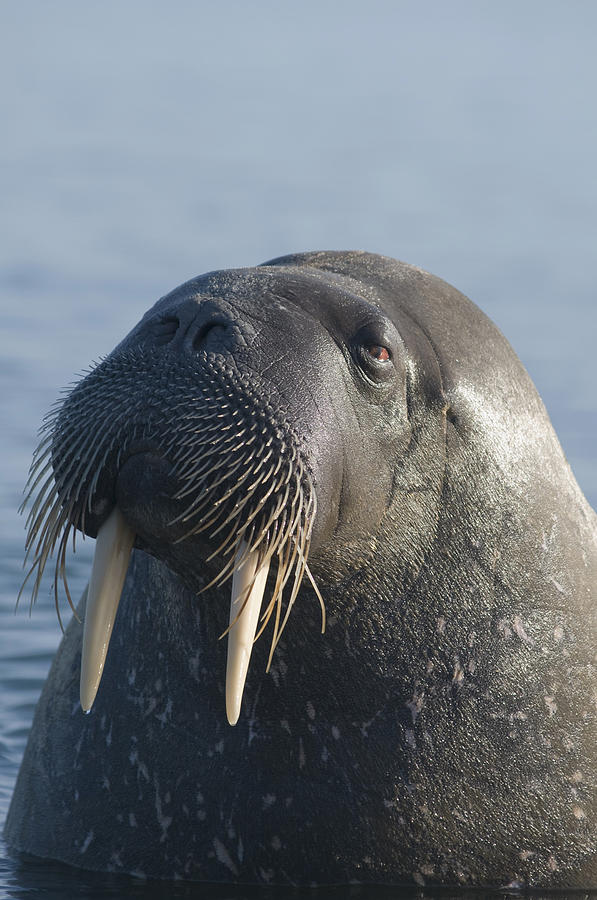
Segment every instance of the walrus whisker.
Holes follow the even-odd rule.
[[[51,527],[53,520],[60,510],[56,506],[54,495],[49,495],[45,500],[40,510],[36,511],[36,515],[32,522],[28,522],[29,531],[27,537],[25,546],[27,551],[33,544],[38,534],[39,529],[43,526],[42,534],[47,529]],[[39,548],[42,539],[40,536]]]
[[[31,594],[31,606],[35,603],[41,584],[41,580],[49,557],[54,553],[59,536],[63,532],[58,548],[53,582],[55,601],[60,627],[63,628],[58,602],[58,580],[62,579],[69,604],[74,610],[66,576],[66,550],[71,529],[71,522],[81,488],[80,465],[74,465],[78,454],[83,459],[88,441],[84,438],[70,444],[66,457],[62,456],[62,465],[43,481],[45,474],[52,465],[52,457],[56,450],[55,420],[56,412],[61,405],[61,401],[47,418],[44,429],[50,432],[41,439],[35,453],[27,484],[28,491],[21,507],[22,511],[37,489],[37,496],[31,506],[26,522],[28,532],[25,544],[27,561],[35,547],[34,559],[23,581],[17,599],[17,605],[32,573],[37,571]],[[61,491],[57,490],[56,481],[62,475],[63,479]],[[76,529],[72,529],[73,535],[73,550],[76,545]],[[78,488],[74,497],[71,490],[78,483]],[[102,441],[94,454],[101,453]],[[92,465],[92,461],[87,460],[87,470]],[[64,429],[60,440],[64,445]]]
[[[58,550],[57,556],[57,560],[54,578],[54,588],[55,604],[60,624],[62,629],[62,622],[59,610],[58,583],[59,575],[64,585],[68,603],[72,611],[76,615],[76,609],[73,603],[68,585],[66,574],[66,553],[69,535],[71,528],[70,523],[64,530]],[[73,552],[76,529],[72,529],[73,537]]]
[[[322,619],[321,633],[324,634],[326,629],[327,619],[325,603],[322,595],[312,574],[305,558],[305,565],[304,563],[305,572],[318,599],[321,610],[321,621]]]
[[[254,522],[250,526],[238,525],[230,530],[223,553],[226,554],[236,549],[241,540],[247,545],[246,555],[254,554],[260,551],[262,561],[270,560],[277,551],[278,542],[266,540],[264,549],[259,550],[264,535],[260,534],[259,539],[256,540],[256,527]],[[244,563],[244,559],[239,560],[236,555],[228,562],[234,562],[235,565]]]
[[[204,472],[214,465],[213,458],[209,454],[202,456],[198,455],[198,451],[202,449],[202,446],[213,445],[216,440],[216,438],[210,434],[209,438],[199,442],[193,441],[187,452],[182,458],[176,453],[172,455],[173,465],[181,478],[188,479],[196,479],[204,474]],[[216,468],[226,464],[227,460],[232,450],[225,457],[215,463]]]
[[[272,599],[264,622],[259,632],[259,636],[263,633],[275,611],[272,639],[270,645],[270,649],[265,671],[269,673],[272,653],[272,649],[274,646],[278,629],[282,606],[282,593],[279,587],[277,591],[272,595]]]
[[[39,592],[42,576],[44,571],[48,556],[51,551],[44,546],[44,550],[34,556],[34,560],[23,581],[17,597],[17,606],[19,602],[24,588],[33,572],[37,572],[34,581],[30,601],[30,609],[32,608],[37,598]]]
[[[249,495],[245,495],[241,501],[235,505],[233,509],[216,530],[210,533],[212,538],[224,527],[234,520],[238,519],[244,508],[253,498]],[[282,508],[286,503],[288,491],[284,498],[279,498],[277,506],[274,509],[268,521],[261,528],[261,540],[263,536],[268,530],[273,519],[277,518]],[[280,485],[274,484],[272,490],[277,491]],[[235,492],[231,487],[231,493]],[[255,550],[257,545],[253,546]],[[211,555],[208,560],[212,558]],[[270,490],[269,495],[272,491]]]
[[[273,454],[273,449],[270,448],[266,455],[262,456],[256,469],[254,470],[256,475],[262,467],[270,459]]]
[[[290,554],[290,545],[286,543],[285,548],[288,551],[285,559],[281,559],[279,570],[281,576],[279,584],[277,583],[273,598],[276,602],[276,617],[274,625],[274,631],[270,648],[266,670],[269,671],[274,652],[287,620],[302,579],[302,572],[295,568],[295,580],[293,590],[287,606],[286,614],[280,627],[280,617],[282,605],[282,597],[285,586],[293,570],[296,554]]]
[[[222,469],[225,465],[225,461],[221,461],[218,465],[212,467],[209,471],[202,475],[201,482],[190,484],[186,490],[177,492],[174,499],[182,499],[189,494],[197,491],[210,475],[216,470]],[[241,459],[230,469],[226,469],[224,473],[214,482],[210,483],[209,490],[210,494],[214,493],[219,486],[230,478],[243,464],[245,460]],[[217,502],[223,502],[220,498]],[[179,522],[182,517],[178,517]]]
[[[234,557],[231,557],[225,564],[216,576],[200,589],[199,593],[204,593],[212,587],[223,584],[226,580],[232,576],[237,564]],[[232,536],[228,536],[227,543],[232,543]]]
[[[256,636],[257,640],[261,635],[267,626],[275,608],[277,612],[275,621],[273,634],[275,638],[277,627],[277,622],[279,618],[279,613],[281,606],[281,586],[284,575],[284,568],[282,562],[281,551],[279,547],[277,553],[278,557],[278,561],[276,579],[270,601],[262,616],[262,624]]]
[[[272,484],[263,495],[255,508],[245,521],[245,525],[249,525],[259,514],[271,495],[275,489],[275,484]],[[220,532],[223,527],[228,523],[225,521],[214,531],[210,532],[211,537]],[[210,527],[207,524],[206,527]]]
[[[58,586],[59,575],[62,574],[64,583],[66,580],[64,569],[64,562],[59,569],[57,560],[53,582],[54,604],[61,632],[64,634],[65,629],[63,623],[59,605]],[[74,609],[70,598],[70,593],[67,588],[67,595],[71,609]],[[68,527],[64,533],[68,539]]]
[[[67,475],[73,476],[81,466],[91,462],[93,456],[89,459],[86,455],[87,447],[95,448],[95,454],[103,448],[103,440],[97,445],[96,434],[90,430],[82,433],[78,432],[73,422],[70,427],[61,429],[58,441],[54,439],[52,454],[53,458],[60,457],[60,463],[55,470],[56,476],[65,482]],[[70,434],[77,436],[77,440],[73,441]],[[77,459],[80,460],[77,466]]]
[[[15,605],[15,609],[18,608],[19,602],[25,588],[29,579],[38,566],[38,557],[36,557],[31,564],[25,575],[18,592]],[[34,605],[33,592],[30,601],[30,608]]]
[[[49,446],[51,446],[52,440],[52,431],[55,418],[55,411],[47,415],[44,419],[44,423],[38,431],[38,443],[33,451],[32,458],[31,469],[35,466],[38,458],[41,454],[45,455]]]
[[[277,503],[277,504],[272,511],[268,520],[263,524],[262,528],[261,535],[255,546],[255,549],[268,533],[270,528],[278,518],[285,504],[286,497],[279,497]]]
[[[233,521],[237,520],[245,507],[250,503],[252,498],[249,496],[245,496],[240,502],[236,503],[232,510],[218,527],[218,528],[211,532],[212,539],[217,534],[225,527]],[[227,499],[235,493],[235,490],[231,488],[229,492],[228,491],[229,496]]]
[[[183,516],[178,517],[177,521],[180,522],[192,523],[190,528],[181,535],[174,539],[174,544],[178,544],[190,537],[206,531],[210,524],[209,519],[205,519],[209,514],[203,512],[204,508],[208,505],[211,498],[211,493],[200,498],[201,502],[198,500],[186,510]],[[213,518],[217,522],[220,511],[218,509],[218,514]]]
[[[231,453],[213,462],[213,456],[207,455],[205,459],[201,461],[197,461],[192,468],[188,469],[181,468],[175,459],[173,464],[173,468],[180,480],[186,482],[189,486],[191,490],[196,489],[205,482],[208,477],[223,469],[225,470],[225,474],[229,474],[232,467],[230,460]],[[241,465],[246,462],[247,457],[244,455],[238,458],[234,464],[234,471]],[[177,499],[181,496],[185,496],[188,491],[180,495],[177,492]]]
[[[43,455],[31,466],[24,492],[24,498],[19,508],[19,512],[22,514],[31,501],[36,491],[37,495],[31,504],[26,520],[27,524],[36,515],[36,511],[42,503],[46,493],[54,487],[55,479],[53,471],[46,479],[47,472],[52,468],[52,463],[49,449],[46,449]],[[41,488],[39,485],[43,481]]]
[[[28,560],[31,553],[39,562],[40,568],[42,573],[46,564],[47,558],[53,551],[59,531],[63,524],[63,519],[56,513],[54,522],[50,525],[45,525],[36,544],[28,549],[26,555],[26,560]]]
[[[286,625],[299,590],[303,575],[304,568],[295,563],[295,554],[293,557],[286,570],[285,575],[279,596],[281,598],[284,587],[292,572],[294,566],[294,582],[290,597],[288,601],[284,617],[273,637],[267,664],[266,671],[269,671],[273,655]]]
[[[71,475],[71,481],[68,489],[78,475],[78,482],[79,486],[75,496],[78,501],[82,489],[90,472],[95,464],[95,471],[98,472],[112,449],[117,435],[112,435],[110,443],[106,449],[105,441],[98,444],[95,450],[87,461],[85,468],[81,472],[82,462],[78,465],[76,469]],[[114,428],[125,416],[124,412],[111,423]],[[103,452],[102,463],[97,466],[96,460],[100,455]],[[77,448],[78,454],[83,452]],[[89,440],[93,437],[90,435]]]
[[[65,510],[55,505],[52,511],[53,517],[50,521],[45,523],[37,545],[33,568],[37,567],[37,574],[31,598],[31,604],[34,603],[38,595],[44,570],[48,560],[54,551],[60,532],[63,528],[67,528],[64,533],[68,538],[69,527],[68,516]],[[20,598],[21,592],[18,593]]]
[[[173,455],[173,462],[180,476],[185,479],[194,479],[200,476],[209,466],[212,461],[208,454],[207,458],[196,457],[201,447],[198,443],[193,443],[188,452],[182,458],[177,455]],[[224,465],[231,456],[241,453],[245,453],[255,442],[254,436],[246,441],[244,439],[240,440],[238,434],[232,434],[227,438],[221,441],[217,437],[210,434],[209,438],[201,442],[203,446],[209,446],[217,443],[221,454],[225,451],[225,458],[221,461]]]
[[[280,595],[284,590],[286,585],[292,573],[297,555],[296,542],[293,534],[285,544],[284,547],[286,554],[283,564],[283,580],[280,589]]]
[[[48,479],[37,497],[34,505],[34,509],[30,511],[26,521],[27,535],[25,545],[27,552],[34,543],[39,528],[49,514],[50,515],[54,505],[55,497],[55,492],[53,486],[53,479]]]
[[[32,473],[37,477],[31,484],[28,480],[27,487],[28,491],[24,499],[19,508],[19,513],[23,512],[37,487],[47,474],[52,468],[52,462],[49,458],[41,470],[41,471]],[[26,521],[35,516],[35,511],[43,500],[44,495],[49,486],[53,484],[55,475],[51,474],[46,480],[44,485],[39,490],[39,494],[30,510]],[[43,459],[46,459],[48,453],[45,453]]]
[[[197,517],[201,514],[202,509],[210,502],[213,491],[210,487],[205,493],[200,495],[189,505],[181,516],[177,517],[177,521],[188,521],[192,516]],[[197,524],[192,533],[197,533],[208,528],[220,516],[219,501],[214,501],[211,512],[204,515],[198,520]],[[252,474],[250,465],[240,478],[235,482],[235,489],[237,492],[244,483]]]
[[[58,534],[66,519],[62,509],[55,503],[49,513],[45,518],[37,520],[35,524],[39,530],[32,534],[32,542],[27,551],[27,556],[32,550],[35,556],[43,556],[44,550],[47,554],[51,553],[56,542]]]
[[[238,524],[235,520],[235,527],[232,527],[220,545],[206,557],[207,564],[220,555],[226,555],[234,544],[239,534]],[[214,538],[215,532],[210,533],[210,538]]]

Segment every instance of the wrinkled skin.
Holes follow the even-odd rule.
[[[225,586],[196,595],[211,573],[203,537],[174,544],[166,467],[143,448],[126,462],[105,496],[98,496],[86,527],[92,536],[115,498],[138,537],[95,707],[84,717],[77,700],[82,626],[72,620],[41,696],[6,827],[7,840],[16,848],[86,868],[209,881],[316,884],[351,882],[597,887],[597,752],[595,659],[597,572],[597,524],[568,467],[540,399],[509,345],[488,319],[458,291],[427,273],[393,260],[362,253],[316,253],[284,258],[254,269],[212,273],[182,286],[160,301],[114,352],[152,345],[156,316],[177,316],[180,327],[161,347],[166,365],[154,377],[168,381],[172,360],[193,379],[193,354],[217,357],[250,377],[299,436],[318,501],[309,564],[326,604],[328,623],[322,636],[316,595],[305,579],[268,673],[266,636],[255,644],[238,725],[229,727],[224,714],[225,641],[217,641],[227,624],[229,592]],[[362,353],[378,343],[392,350],[389,366]]]

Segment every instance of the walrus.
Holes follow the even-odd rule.
[[[50,553],[56,552],[56,583],[64,577],[66,546],[77,531],[98,539],[90,586],[66,632],[40,699],[6,825],[6,839],[14,848],[88,869],[214,882],[303,885],[347,883],[583,888],[597,887],[595,604],[597,589],[597,520],[573,477],[537,392],[504,336],[472,302],[444,281],[405,263],[363,252],[314,252],[283,257],[253,268],[212,272],[185,283],[158,301],[124,340],[72,389],[49,419],[32,473],[29,549],[36,587]]]

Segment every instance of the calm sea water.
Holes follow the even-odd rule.
[[[0,144],[0,324],[0,391],[2,459],[0,506],[0,823],[4,819],[37,698],[60,634],[48,583],[30,617],[27,598],[13,614],[22,575],[24,524],[17,514],[39,423],[61,389],[93,360],[110,350],[156,298],[181,281],[208,269],[254,264],[282,253],[308,249],[363,248],[408,260],[437,273],[472,297],[504,330],[538,385],[576,475],[593,506],[597,504],[597,396],[595,389],[597,201],[597,115],[595,110],[597,6],[591,0],[504,2],[340,2],[305,0],[300,4],[226,0],[219,4],[130,0],[92,5],[58,0],[52,4],[0,4],[0,109],[4,135]],[[149,896],[149,886],[87,875],[35,860],[15,859],[0,841],[0,897],[58,897]],[[70,562],[70,580],[76,595],[86,583],[92,547],[89,540]],[[181,886],[156,891],[156,896],[231,897],[247,893]],[[368,891],[350,896],[399,896]]]

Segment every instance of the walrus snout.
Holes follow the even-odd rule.
[[[75,529],[98,538],[87,600],[81,676],[81,704],[89,710],[98,690],[130,553],[135,545],[164,561],[198,592],[232,579],[228,639],[227,712],[231,725],[237,721],[252,646],[261,616],[261,632],[275,611],[272,654],[305,576],[318,502],[308,455],[288,415],[288,405],[274,381],[259,377],[238,352],[249,332],[213,304],[187,303],[150,318],[145,325],[76,385],[48,424],[48,434],[42,443],[32,484],[37,487],[37,472],[52,462],[54,478],[46,481],[30,517],[29,548],[37,539],[37,582],[53,545],[60,540],[56,577],[64,576],[64,555],[69,533]],[[277,572],[262,610],[268,572],[273,563]],[[205,575],[193,583],[198,558],[204,561]]]

